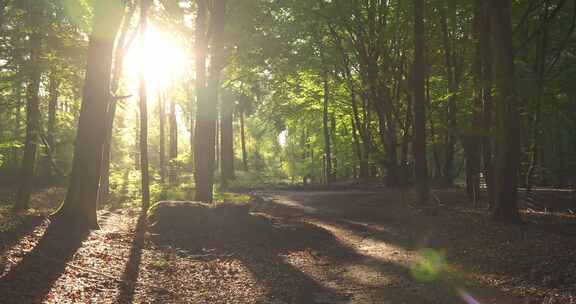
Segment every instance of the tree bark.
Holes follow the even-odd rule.
[[[13,97],[16,103],[15,111],[14,116],[15,114],[15,122],[13,132],[13,140],[19,142],[21,141],[21,113],[21,109],[23,105],[22,98],[22,84],[20,80],[14,81]],[[20,157],[19,148],[15,146],[12,149],[12,158],[16,168],[20,162],[19,163]]]
[[[110,194],[110,176],[111,154],[112,142],[114,127],[114,123],[118,100],[114,98],[111,98],[108,104],[105,130],[106,128],[105,140],[103,150],[101,175],[100,180],[100,184],[98,196],[99,204],[108,201]],[[136,10],[137,5],[132,5],[123,19],[122,28],[119,35],[114,53],[114,61],[113,72],[111,80],[110,90],[113,94],[117,93],[126,51],[135,37],[136,31],[131,37],[127,37],[132,18]]]
[[[445,6],[440,8],[441,19],[442,38],[445,58],[446,72],[448,83],[448,89],[449,97],[446,111],[447,117],[447,129],[445,137],[444,164],[442,174],[445,186],[452,186],[454,181],[454,160],[456,136],[456,96],[457,90],[456,73],[455,50],[453,50],[450,40],[450,36],[448,28],[448,23]]]
[[[481,144],[481,139],[480,132],[482,129],[482,68],[482,57],[480,36],[482,15],[482,5],[481,0],[474,0],[474,12],[472,28],[473,28],[474,54],[472,65],[473,83],[473,104],[471,124],[471,129],[470,134],[463,135],[462,146],[464,147],[466,162],[466,182],[467,194],[474,206],[477,206],[480,198],[480,164],[481,158],[480,154]]]
[[[158,101],[159,135],[159,158],[160,174],[161,182],[164,183],[166,176],[166,156],[165,149],[166,145],[165,124],[166,117],[165,106],[165,95],[162,93],[158,93]]]
[[[242,157],[243,167],[244,171],[248,171],[247,149],[246,145],[245,124],[245,115],[244,110],[241,110],[239,114],[240,125],[241,133],[241,141]]]
[[[324,92],[323,97],[323,120],[324,154],[324,170],[325,176],[324,176],[326,184],[330,184],[333,178],[332,165],[332,157],[330,137],[329,118],[329,98],[330,100],[329,91],[328,73],[323,71],[322,79],[323,77],[323,88]]]
[[[204,21],[206,18],[206,5],[205,1],[199,0],[197,26],[197,46],[198,52],[197,59],[197,79],[199,88],[198,93],[198,104],[195,137],[195,160],[196,200],[211,203],[213,200],[213,191],[215,159],[216,130],[218,93],[220,82],[220,74],[223,64],[223,36],[225,20],[226,0],[215,0],[211,12],[211,27],[213,40],[211,46],[211,61],[209,77],[206,87],[202,82],[204,78],[205,62],[206,37]]]
[[[525,186],[528,193],[532,190],[533,178],[534,173],[538,164],[539,152],[541,146],[540,142],[542,107],[542,102],[544,91],[544,85],[547,67],[546,62],[548,43],[548,29],[546,28],[542,31],[540,44],[537,49],[537,53],[535,65],[535,71],[537,75],[537,92],[535,98],[535,111],[532,123],[532,144],[529,151],[530,155],[529,165],[526,174]],[[545,5],[543,9],[546,10],[549,8]]]
[[[56,133],[57,113],[58,100],[59,96],[58,87],[59,85],[55,75],[55,72],[53,71],[50,76],[49,84],[48,111],[47,129],[46,138],[47,150],[54,150]],[[44,168],[45,178],[48,183],[54,176],[54,172],[52,164],[51,165],[52,160],[48,152],[46,152],[44,160]]]
[[[173,186],[177,185],[178,175],[177,164],[176,164],[178,156],[178,130],[176,110],[176,103],[174,97],[171,97],[170,105],[169,124],[169,170],[168,174],[169,180],[169,184]]]
[[[485,133],[482,140],[482,156],[483,170],[488,199],[488,207],[492,210],[495,200],[495,179],[493,149],[494,149],[493,140],[493,118],[494,112],[492,99],[493,77],[492,61],[491,34],[492,30],[490,18],[490,9],[487,1],[482,1],[481,12],[482,13],[479,40],[482,62],[482,108],[483,132]]]
[[[496,125],[497,129],[496,136],[496,182],[495,205],[493,209],[493,219],[497,221],[514,222],[520,221],[517,203],[517,177],[519,168],[520,150],[519,110],[518,101],[515,95],[514,76],[513,48],[511,22],[511,0],[490,0],[489,3],[492,28],[497,30],[492,31],[492,39],[494,55],[494,70],[496,89],[495,101],[496,99],[497,118]]]
[[[89,42],[85,85],[79,120],[70,182],[65,200],[60,209],[55,215],[60,219],[73,222],[87,228],[98,228],[97,221],[97,198],[101,168],[103,146],[105,135],[103,122],[106,118],[107,102],[110,98],[110,77],[113,58],[113,51],[114,43],[122,17],[122,1],[114,0],[102,0],[95,3],[93,25],[93,31]]]
[[[36,1],[28,0],[27,4],[29,11],[28,17],[31,28],[31,32],[29,41],[30,53],[30,57],[27,64],[29,71],[27,88],[26,107],[26,134],[23,158],[20,170],[19,183],[14,208],[16,210],[27,210],[32,190],[36,161],[37,148],[40,138],[40,111],[39,107],[40,101],[39,96],[39,92],[41,77],[40,61],[42,41],[40,19],[43,15],[43,11],[42,4]]]
[[[418,204],[425,205],[429,204],[430,200],[430,194],[426,153],[426,135],[425,82],[425,69],[424,54],[425,44],[424,21],[424,13],[425,7],[424,0],[415,0],[415,11],[414,9],[415,23],[414,35],[415,43],[414,76],[414,126],[413,149],[415,164],[415,186],[416,200]]]
[[[146,63],[143,59],[140,63],[139,88],[140,120],[140,157],[142,204],[142,210],[145,214],[149,208],[150,202],[149,175],[148,144],[148,120],[147,97],[147,88],[145,70]],[[146,33],[148,20],[148,10],[152,0],[141,0],[140,5],[140,22],[139,29],[141,34]],[[142,39],[141,43],[144,43]]]
[[[233,119],[233,108],[234,104],[230,96],[222,96],[221,101],[220,133],[220,137],[221,147],[220,152],[222,187],[227,188],[229,181],[235,178],[234,165],[234,150]]]
[[[205,133],[210,126],[215,120],[215,113],[207,113],[206,108],[211,108],[210,103],[205,101],[206,87],[206,67],[208,42],[206,30],[207,26],[208,10],[206,0],[197,0],[197,15],[195,25],[196,30],[195,37],[195,42],[196,54],[195,58],[196,88],[196,115],[193,141],[193,147],[194,175],[196,191],[196,199],[211,201],[211,185],[213,181],[210,177],[213,170],[213,161],[211,155],[209,146],[210,142],[209,138]],[[212,162],[203,164],[201,169],[200,162]]]

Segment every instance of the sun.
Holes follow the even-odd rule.
[[[160,30],[150,23],[144,35],[139,35],[131,45],[126,54],[124,66],[123,68],[129,89],[134,92],[138,89],[140,72],[143,64],[148,93],[155,93],[168,88],[182,77],[190,65],[191,60],[184,51],[184,47],[175,36]]]

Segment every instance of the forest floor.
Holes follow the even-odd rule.
[[[136,209],[100,210],[100,230],[84,234],[50,228],[46,213],[62,199],[63,190],[50,189],[34,195],[32,212],[15,217],[6,215],[8,195],[0,190],[0,303],[314,303],[321,304],[370,303],[576,303],[576,226],[574,216],[563,214],[524,213],[525,225],[513,226],[494,224],[483,211],[470,208],[461,189],[435,190],[435,195],[441,203],[438,208],[421,209],[410,205],[410,195],[402,191],[373,188],[360,190],[300,191],[259,191],[252,205],[254,227],[243,227],[248,233],[217,231],[206,237],[192,238],[181,235],[154,235],[146,231]]]

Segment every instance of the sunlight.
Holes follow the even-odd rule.
[[[184,51],[184,46],[172,35],[166,32],[160,30],[151,23],[148,27],[143,40],[141,36],[136,39],[127,52],[124,67],[124,72],[126,77],[127,85],[132,92],[136,92],[138,88],[140,65],[145,63],[145,74],[149,95],[154,97],[156,92],[170,88],[171,85],[179,80],[190,65],[191,58]],[[154,98],[149,99],[154,100]]]

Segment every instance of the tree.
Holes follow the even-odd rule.
[[[177,185],[178,176],[178,172],[176,163],[178,155],[178,127],[176,109],[176,102],[174,97],[171,97],[170,103],[169,126],[169,182],[173,186]]]
[[[29,70],[26,100],[26,135],[24,151],[20,172],[18,189],[14,208],[17,210],[27,209],[31,194],[33,185],[33,180],[35,169],[37,148],[40,140],[40,103],[39,92],[41,77],[40,61],[42,42],[42,36],[40,20],[44,17],[43,4],[36,1],[28,0],[26,4],[29,11],[28,20],[31,30],[29,42],[29,49],[30,54],[27,66]]]
[[[324,163],[325,167],[324,170],[325,174],[324,179],[326,184],[330,184],[333,178],[332,161],[331,143],[330,134],[331,133],[328,125],[329,115],[329,104],[330,98],[329,83],[328,74],[327,70],[322,72],[323,94],[323,126],[324,148]]]
[[[100,203],[107,202],[110,192],[110,175],[111,153],[112,141],[117,105],[120,98],[112,95],[107,108],[106,123],[106,130],[105,141],[103,151],[102,169],[100,181],[100,185],[98,197]],[[123,65],[125,58],[125,53],[135,37],[136,31],[130,36],[128,32],[130,28],[132,18],[135,13],[137,5],[131,4],[123,18],[122,27],[117,41],[114,53],[114,62],[113,71],[110,88],[111,94],[117,94],[122,73]]]
[[[206,202],[213,202],[213,191],[215,160],[216,131],[218,90],[220,86],[220,73],[223,66],[223,37],[225,21],[226,0],[215,0],[210,10],[212,35],[212,40],[210,44],[210,66],[206,85],[203,84],[205,67],[206,31],[205,33],[206,3],[202,0],[198,0],[198,16],[196,33],[197,45],[197,82],[198,89],[197,94],[197,115],[195,131],[194,156],[195,164],[196,200]]]
[[[234,165],[234,133],[233,124],[234,102],[233,96],[230,94],[223,94],[221,97],[220,133],[221,139],[220,137],[221,147],[220,151],[221,167],[221,172],[222,184],[225,189],[228,185],[229,181],[235,178]]]
[[[92,32],[89,46],[84,89],[74,152],[74,157],[68,190],[64,202],[55,215],[59,219],[78,224],[86,228],[98,228],[97,219],[97,199],[101,168],[103,147],[105,136],[105,129],[103,124],[106,120],[107,103],[110,99],[110,79],[113,57],[114,42],[122,19],[123,7],[123,1],[117,0],[104,0],[95,2]]]
[[[150,183],[149,174],[148,151],[148,121],[147,98],[147,91],[145,69],[146,62],[143,60],[140,64],[139,87],[140,125],[140,158],[141,180],[142,204],[142,209],[145,214],[150,206]],[[144,46],[144,36],[147,30],[148,16],[148,10],[151,4],[150,0],[141,0],[140,5],[140,21],[139,30],[142,38],[141,42]]]
[[[414,0],[414,34],[415,48],[413,84],[414,94],[414,126],[413,149],[415,164],[415,187],[416,199],[418,204],[425,205],[429,203],[430,193],[428,178],[428,172],[426,154],[426,128],[425,89],[425,70],[424,53],[425,45],[424,22],[424,15],[425,7],[424,0]]]
[[[498,221],[513,222],[520,222],[517,203],[517,183],[520,155],[520,128],[518,99],[515,95],[514,79],[514,66],[511,18],[511,0],[490,0],[489,4],[492,28],[492,41],[494,60],[496,119],[496,140],[495,189],[495,205],[493,209],[493,218]]]
[[[158,109],[159,131],[159,158],[160,174],[161,182],[164,183],[166,175],[166,156],[165,149],[166,145],[165,126],[166,115],[165,104],[165,94],[159,92],[158,97]]]

